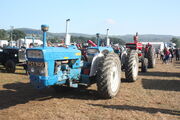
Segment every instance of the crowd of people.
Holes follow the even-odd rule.
[[[167,49],[169,48],[163,48],[165,49],[161,51],[159,48],[156,52],[157,56],[157,59],[160,55],[160,60],[164,61],[162,62],[166,64],[167,63],[172,62],[174,57],[175,57],[177,62],[178,61],[180,60],[180,48],[172,49],[173,48]]]

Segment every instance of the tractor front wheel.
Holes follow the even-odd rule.
[[[154,68],[155,66],[156,58],[155,60],[155,55],[154,51],[152,47],[150,47],[148,51],[148,57],[147,55],[148,59],[148,67],[150,68]]]
[[[9,73],[15,73],[16,67],[16,65],[14,61],[12,60],[8,60],[5,64],[6,71]]]
[[[131,82],[135,82],[137,80],[138,74],[139,61],[137,52],[134,50],[130,50],[126,58],[125,67],[125,73],[126,81]]]
[[[148,66],[148,59],[146,58],[142,58],[141,63],[141,72],[147,72]]]
[[[121,63],[119,59],[119,56],[114,53],[108,53],[99,63],[98,70],[95,78],[97,82],[97,87],[98,91],[101,96],[102,97],[106,99],[112,98],[117,95],[117,94],[119,91],[121,80]]]

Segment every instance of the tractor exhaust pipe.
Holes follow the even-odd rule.
[[[46,40],[47,32],[49,28],[49,26],[47,25],[41,25],[41,29],[43,32],[43,47],[47,47],[47,41]]]
[[[66,22],[66,30],[65,41],[65,45],[70,45],[70,35],[68,34],[68,30],[70,19],[67,19]]]
[[[25,35],[23,46],[26,47],[26,41],[27,37]]]
[[[134,43],[137,43],[138,41],[138,32],[136,32],[136,35],[134,37]]]
[[[35,43],[35,36],[36,35],[32,34],[32,38],[33,46]]]
[[[107,29],[106,40],[106,46],[110,46],[110,40],[108,36],[109,32],[109,29]]]
[[[97,45],[99,48],[100,44],[100,34],[98,33],[96,35],[97,41]]]

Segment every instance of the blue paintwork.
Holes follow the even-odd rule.
[[[100,46],[98,47],[88,47],[90,48],[99,50],[99,52],[101,52],[105,50],[110,51],[108,52],[113,52],[113,48],[111,47],[104,47]]]
[[[47,25],[41,25],[41,28],[43,32],[43,47],[46,47],[47,45],[46,36],[49,26]]]
[[[114,52],[118,54],[122,53],[120,52],[122,51],[114,49]]]
[[[47,46],[46,37],[43,37],[43,47],[46,47]],[[43,36],[46,36],[47,33],[45,32],[43,32]]]
[[[86,75],[82,74],[83,68],[89,68],[90,70],[91,64],[92,63],[86,63],[88,62],[81,61],[81,52],[76,46],[72,45],[65,47],[47,47],[46,37],[46,33],[48,29],[48,26],[46,25],[42,25],[41,27],[43,31],[43,46],[41,47],[31,48],[27,49],[27,52],[33,50],[37,50],[42,51],[43,57],[41,58],[27,58],[28,60],[28,62],[45,62],[47,66],[47,75],[42,76],[38,74],[34,74],[30,72],[30,76],[29,76],[31,84],[37,88],[42,88],[55,85],[59,85],[66,84],[70,86],[71,87],[78,87],[78,83],[91,84],[91,82],[89,76],[90,75]],[[96,49],[100,52],[106,51],[113,52],[113,49],[110,47],[103,47],[100,46],[96,47],[92,47],[90,48]],[[62,63],[60,64],[57,62],[56,61],[67,61],[68,59],[68,63]]]
[[[48,76],[41,76],[31,75],[30,73],[30,79],[32,84],[38,88],[41,88],[54,85],[57,84],[62,84],[66,83],[66,80],[72,81],[73,80],[77,80],[77,82],[80,78],[81,68],[82,64],[80,63],[81,61],[81,55],[76,55],[76,53],[81,53],[81,51],[76,48],[78,47],[74,46],[69,46],[68,48],[62,47],[48,47],[42,48],[44,47],[34,48],[29,49],[26,51],[31,50],[39,50],[43,52],[43,57],[42,59],[32,58],[28,58],[28,61],[41,62],[46,62],[48,66]],[[55,62],[57,60],[76,60],[76,62],[70,66],[69,64],[65,65],[61,65],[61,66],[57,68],[59,69],[56,75],[54,72]]]
[[[47,66],[47,76],[43,76],[32,74],[30,72],[30,78],[31,84],[32,84],[37,88],[42,88],[58,84],[64,84],[68,82],[71,87],[77,87],[77,84],[73,81],[77,81],[80,80],[81,66],[82,68],[81,57],[81,51],[76,48],[78,47],[71,45],[73,46],[63,47],[47,47],[46,37],[46,33],[48,29],[48,26],[46,25],[42,25],[41,27],[43,31],[43,47],[40,47],[27,49],[27,51],[36,50],[42,51],[43,55],[43,57],[41,58],[28,58],[28,62],[32,61],[33,62],[45,62]],[[68,60],[68,63],[66,64],[60,64],[56,69],[57,71],[55,72],[55,62],[58,61],[62,61],[64,60]],[[75,60],[74,61],[72,64],[71,60]]]
[[[101,42],[101,39],[97,38],[98,44],[97,46],[99,47]]]
[[[55,60],[62,60],[66,59],[63,57],[70,57],[67,59],[77,59],[81,57],[81,55],[78,56],[74,54],[77,53],[81,53],[81,51],[76,48],[78,47],[74,46],[68,46],[70,47],[65,48],[67,47],[48,47],[42,48],[44,47],[39,47],[27,49],[27,51],[30,50],[38,50],[43,51],[43,59],[44,61]]]

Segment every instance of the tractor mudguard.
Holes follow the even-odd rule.
[[[89,76],[91,77],[96,75],[98,67],[97,67],[100,61],[100,59],[101,59],[105,56],[101,53],[100,53],[95,56],[94,57],[92,61],[90,72]]]

